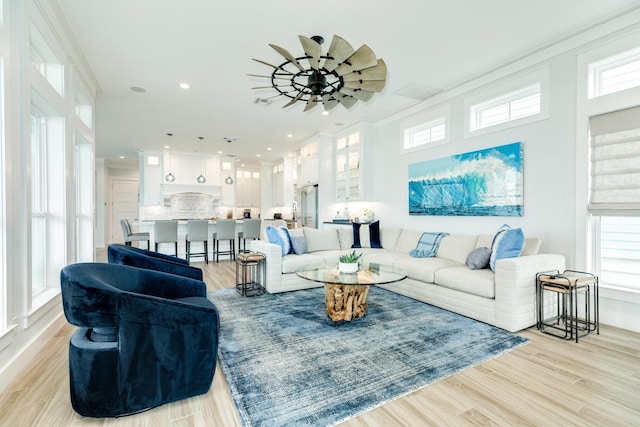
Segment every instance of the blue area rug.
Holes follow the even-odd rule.
[[[244,426],[324,426],[333,425],[525,344],[528,340],[501,329],[428,305],[377,287],[372,287],[367,299],[369,305],[365,317],[349,322],[333,323],[326,314],[323,288],[319,288],[248,298],[239,296],[233,288],[210,292],[209,297],[219,309],[221,324],[219,346],[221,367]]]

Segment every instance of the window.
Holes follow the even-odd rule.
[[[541,109],[541,85],[538,83],[471,106],[471,122],[470,127],[472,132],[473,131],[535,115],[540,113]]]
[[[32,64],[56,91],[59,95],[64,96],[64,67],[42,35],[33,23],[30,25],[30,59]]]
[[[441,117],[426,123],[404,130],[404,149],[406,150],[433,143],[439,141],[444,141],[446,136],[446,132],[445,117]]]
[[[640,291],[640,217],[616,217],[602,216],[600,220],[600,272],[599,277],[600,283],[607,286]]]
[[[32,114],[31,119],[31,230],[31,275],[32,291],[34,295],[45,288],[46,284],[46,208],[47,204],[46,179],[47,172],[46,153],[46,118],[38,114]]]
[[[588,69],[589,80],[588,85],[588,98],[590,99],[640,86],[640,48],[629,50],[589,64]]]
[[[599,252],[598,260],[600,281],[603,285],[640,291],[640,106],[591,117],[589,123],[591,144],[590,145],[590,195],[588,208],[599,226],[594,234],[596,246]]]

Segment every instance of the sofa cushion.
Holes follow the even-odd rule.
[[[495,264],[497,260],[507,258],[512,258],[520,256],[524,247],[524,234],[520,228],[513,229],[505,224],[498,231],[495,236],[491,247],[492,251],[490,261],[490,266],[491,270],[495,271]]]
[[[307,242],[308,251],[313,252],[325,250],[339,250],[341,249],[337,231],[335,228],[320,229],[316,229],[305,227],[303,229],[305,238]]]
[[[466,259],[465,264],[472,270],[484,269],[488,267],[490,259],[491,253],[491,249],[487,247],[479,247],[470,252]]]
[[[406,254],[400,254],[396,259],[393,265],[394,270],[400,272],[404,272],[409,278],[430,283],[434,283],[434,276],[436,271],[444,268],[461,266],[461,264],[454,261],[442,258],[414,258]]]
[[[537,255],[539,253],[541,245],[541,239],[537,238],[525,238],[525,242],[524,247],[522,251],[521,256]]]
[[[351,227],[339,226],[337,229],[339,243],[342,250],[350,249],[353,243],[353,233]]]
[[[397,252],[408,254],[411,250],[415,248],[423,232],[418,230],[414,230],[402,229],[396,243],[395,247],[385,247],[388,249],[392,249]]]
[[[301,255],[290,254],[282,258],[282,274],[293,273],[297,271],[316,268],[325,268],[325,261],[323,257],[308,253]]]
[[[467,235],[451,234],[444,237],[440,243],[439,249],[436,254],[436,258],[444,258],[455,261],[461,264],[465,264],[466,259],[468,255],[475,247],[477,239],[477,235]]]
[[[401,230],[400,228],[395,228],[383,227],[380,231],[380,241],[382,248],[392,250],[396,247]]]
[[[489,269],[471,270],[466,267],[455,267],[451,268],[444,268],[435,272],[435,284],[457,290],[470,294],[488,298],[495,298],[494,273]]]

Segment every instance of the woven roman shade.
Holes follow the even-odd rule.
[[[629,215],[640,216],[640,106],[628,109],[591,117],[589,122],[591,139],[591,188],[588,209],[590,214],[621,216]]]

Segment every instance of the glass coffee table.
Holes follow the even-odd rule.
[[[355,273],[342,273],[336,268],[313,268],[301,270],[296,273],[299,277],[312,281],[324,283],[325,291],[326,311],[333,322],[350,321],[355,318],[363,317],[366,312],[367,304],[366,299],[371,285],[392,283],[405,279],[408,275],[394,271],[389,267],[379,267],[372,264],[369,268],[361,269]]]

